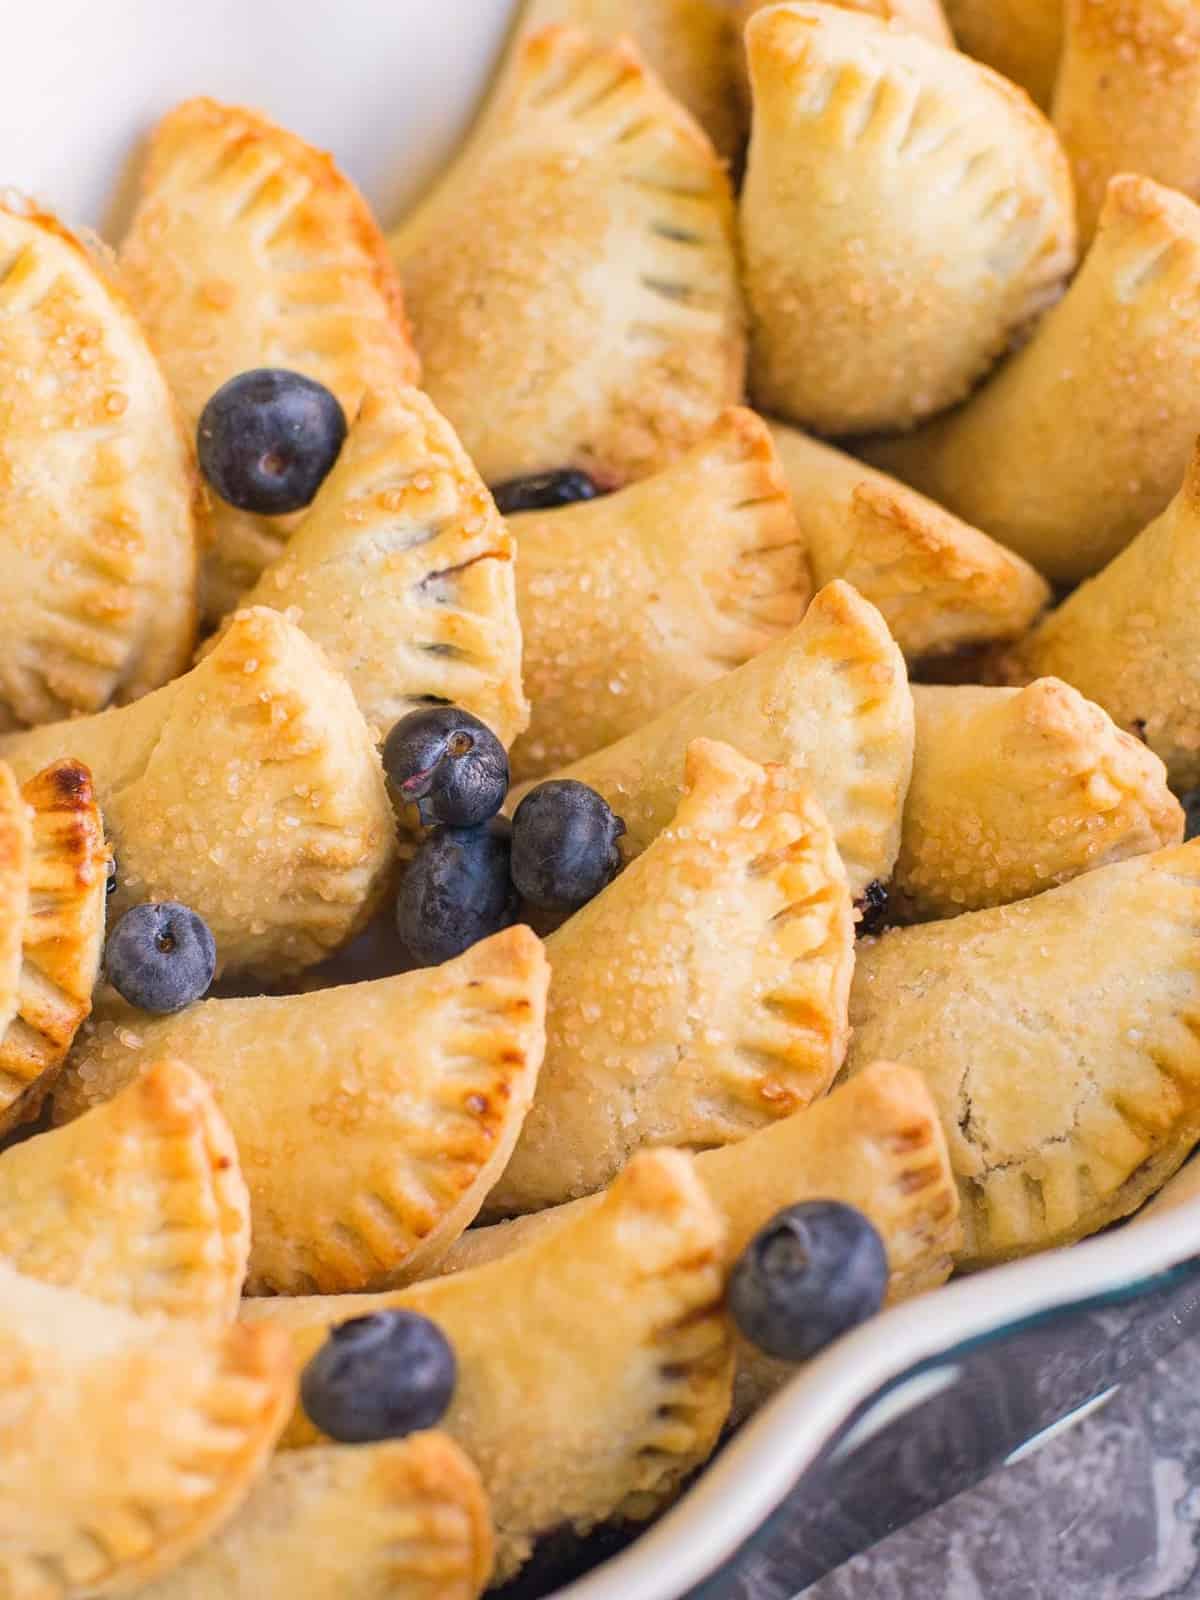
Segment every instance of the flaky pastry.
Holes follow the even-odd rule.
[[[816,585],[844,578],[880,611],[907,659],[912,661],[988,641],[1014,639],[1031,625],[1050,598],[1049,586],[1025,560],[893,478],[784,424],[772,423],[771,432],[792,493],[794,509]]]
[[[118,859],[118,882],[109,913],[115,918],[138,901],[169,899],[183,902],[204,917],[215,937],[220,968],[272,976],[312,964],[352,935],[382,894],[395,851],[394,824],[378,754],[349,688],[300,629],[273,611],[259,608],[239,614],[216,649],[191,672],[131,706],[0,738],[0,754],[24,777],[67,753],[87,763]]]
[[[645,1520],[665,1503],[712,1450],[730,1406],[734,1339],[723,1309],[725,1240],[723,1225],[688,1156],[679,1151],[640,1152],[598,1205],[504,1261],[415,1286],[391,1295],[276,1299],[247,1302],[244,1315],[289,1329],[300,1362],[317,1350],[332,1324],[393,1305],[432,1317],[452,1343],[458,1362],[457,1387],[443,1426],[476,1463],[491,1501],[497,1537],[497,1581],[509,1576],[526,1560],[537,1536],[565,1524],[582,1533],[611,1518]],[[283,1442],[308,1445],[320,1438],[304,1414],[297,1414]]]
[[[301,626],[346,677],[369,726],[382,737],[397,719],[431,699],[451,700],[486,721],[506,745],[527,724],[529,712],[521,681],[521,638],[513,581],[513,539],[453,430],[424,395],[412,388],[398,388],[385,395],[368,394],[336,465],[281,556],[268,568],[244,602],[283,611]]]
[[[518,547],[517,586],[524,645],[525,684],[533,706],[530,727],[511,753],[517,781],[580,758],[634,731],[697,689],[751,658],[802,617],[811,594],[807,559],[790,505],[788,488],[766,426],[749,411],[731,408],[679,462],[615,494],[556,510],[514,516],[508,521]]]
[[[771,7],[752,18],[745,33],[753,97],[753,123],[740,214],[751,325],[751,390],[764,408],[819,432],[848,434],[909,427],[960,400],[1059,292],[1075,261],[1075,234],[1069,166],[1052,129],[1012,84],[967,57],[872,16],[806,2]]]
[[[952,48],[954,41],[940,0],[828,0],[844,9],[874,16],[890,24],[904,28],[924,37],[932,43]],[[737,0],[735,11],[739,24],[744,27],[751,17],[778,0]]]
[[[847,584],[834,581],[816,595],[801,625],[742,667],[698,691],[632,735],[555,774],[580,780],[599,791],[626,823],[625,845],[630,855],[640,852],[667,826],[680,800],[686,746],[697,737],[724,741],[754,761],[794,767],[810,787],[832,827],[852,892],[859,896],[872,881],[889,879],[899,845],[900,819],[912,764],[913,711],[904,662],[879,613]]]
[[[249,1200],[232,1134],[201,1077],[180,1063],[160,1060],[115,1098],[65,1127],[30,1138],[0,1155],[0,1260],[24,1274],[142,1314],[162,1313],[222,1324],[233,1320],[240,1299],[250,1244]]]
[[[490,1516],[477,1471],[463,1452],[442,1433],[420,1433],[404,1439],[365,1446],[327,1446],[277,1455],[232,1521],[168,1575],[138,1592],[139,1600],[356,1600],[475,1600],[487,1582],[493,1556]]]
[[[1060,304],[1046,315],[1030,341],[963,408],[907,437],[873,444],[868,456],[1020,553],[1054,581],[1073,582],[1098,570],[1165,506],[1178,485],[1200,425],[1200,407],[1195,378],[1200,359],[1200,209],[1184,196],[1142,177],[1126,175],[1111,180],[1097,234],[1078,275]]]
[[[387,390],[416,380],[418,372],[387,247],[362,197],[327,156],[254,111],[198,97],[182,103],[161,120],[151,139],[139,204],[120,254],[123,279],[191,428],[211,396],[225,381],[251,368],[278,367],[301,372],[330,388],[352,419],[367,389]],[[212,496],[206,507],[204,601],[210,619],[228,611],[279,553],[295,520],[244,513]]]
[[[425,1272],[471,1221],[506,1164],[533,1094],[545,1041],[545,999],[549,973],[539,940],[527,927],[515,927],[479,944],[442,967],[300,995],[208,1000],[172,1017],[152,1018],[110,998],[80,1041],[56,1100],[56,1114],[67,1117],[109,1098],[164,1055],[186,1061],[206,1080],[232,1129],[250,1190],[253,1230],[248,1283],[250,1293],[336,1292],[382,1288]]]
[[[860,941],[851,1001],[850,1073],[883,1056],[921,1070],[938,1104],[962,1198],[966,1242],[959,1264],[975,1267],[1073,1241],[1131,1212],[1173,1173],[1200,1138],[1200,847],[1200,840],[1107,866],[1027,900]]]
[[[219,1329],[138,1314],[27,1278],[0,1264],[0,1592],[25,1600],[83,1600],[113,1592],[127,1592],[176,1564],[236,1511],[264,1466],[293,1402],[295,1386],[287,1340],[276,1329],[235,1326]]]
[[[183,670],[193,648],[196,613],[196,476],[190,448],[166,382],[131,310],[110,282],[109,267],[52,217],[0,193],[0,551],[5,579],[0,587],[0,728],[41,723],[135,699]]]
[[[671,1144],[699,1149],[724,1144],[821,1096],[828,1088],[845,1055],[847,999],[854,958],[854,914],[845,874],[828,822],[800,776],[790,768],[757,766],[726,745],[697,739],[686,750],[683,795],[673,821],[611,885],[565,923],[546,943],[552,972],[545,1061],[535,1097],[509,1165],[485,1203],[490,1215],[536,1210],[607,1185],[639,1146]]]
[[[893,887],[898,911],[906,917],[936,918],[1028,897],[1095,868],[1181,842],[1183,811],[1169,790],[1163,763],[1137,739],[1119,729],[1101,709],[1058,678],[1042,678],[1021,690],[967,686],[913,686],[916,721],[915,757]]]
[[[490,120],[487,145],[445,179],[434,202],[393,240],[424,368],[424,385],[489,483],[540,470],[575,466],[588,470],[611,487],[651,472],[692,443],[721,409],[742,399],[744,343],[729,180],[705,135],[659,84],[628,40],[608,45],[577,29],[551,26],[526,41]]]

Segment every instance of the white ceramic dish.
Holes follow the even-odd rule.
[[[756,1568],[771,1593],[792,1592],[900,1522],[967,1486],[997,1463],[1106,1398],[1125,1373],[1162,1353],[1200,1323],[1200,1181],[1186,1172],[1146,1216],[1085,1245],[969,1279],[879,1317],[811,1365],[735,1440],[676,1509],[626,1551],[558,1592],[575,1600],[677,1600],[743,1594],[747,1541],[757,1540]],[[334,153],[389,224],[435,175],[467,127],[512,18],[512,0],[209,0],[202,11],[157,0],[46,0],[5,21],[7,74],[0,102],[0,182],[35,194],[68,219],[114,235],[125,212],[140,139],[162,111],[184,96],[199,92],[256,105]]]

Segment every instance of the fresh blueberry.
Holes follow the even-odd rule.
[[[516,919],[518,901],[510,879],[510,844],[506,825],[497,822],[473,829],[438,828],[422,842],[404,875],[396,903],[396,926],[401,941],[414,961],[423,966],[437,965],[458,955],[477,942],[511,925]]]
[[[427,1317],[396,1308],[339,1323],[303,1370],[300,1381],[300,1399],[309,1418],[323,1433],[342,1443],[357,1444],[398,1438],[435,1426],[445,1414],[453,1395],[457,1375],[454,1351],[439,1327]]]
[[[514,884],[525,900],[541,910],[573,911],[589,901],[612,880],[621,865],[617,839],[625,832],[625,825],[597,792],[574,779],[544,781],[525,796],[513,815],[512,874]]]
[[[729,1304],[735,1322],[747,1339],[771,1356],[795,1362],[809,1359],[840,1335],[876,1313],[882,1305],[888,1281],[886,1250],[877,1230],[859,1210],[836,1201],[810,1201],[781,1210],[754,1236],[734,1265],[729,1284]]]
[[[339,401],[325,386],[298,373],[282,369],[256,369],[230,379],[209,399],[200,417],[197,442],[200,470],[220,498],[243,510],[268,515],[288,513],[309,505],[335,462],[347,435],[346,418]]]
[[[854,903],[859,915],[857,933],[859,937],[874,935],[879,933],[885,925],[889,907],[889,893],[886,885],[876,878],[867,885],[863,895]]]
[[[1190,840],[1200,835],[1200,789],[1195,789],[1181,795],[1180,799],[1185,815],[1185,840]]]
[[[454,706],[434,706],[410,712],[392,727],[383,749],[383,764],[389,780],[403,799],[416,804],[424,826],[440,823],[456,827],[474,827],[497,815],[504,802],[509,784],[509,763],[504,747],[487,726],[476,717]]]
[[[167,1014],[181,1010],[206,994],[214,978],[217,946],[205,921],[188,907],[172,902],[140,904],[127,911],[108,935],[104,956],[109,983],[131,1004],[150,1013]]]
[[[600,492],[596,483],[587,473],[576,469],[566,469],[516,478],[492,487],[492,495],[500,512],[505,515],[556,508],[595,498]]]

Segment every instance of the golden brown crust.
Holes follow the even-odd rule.
[[[1125,175],[1111,180],[1097,236],[1065,298],[1043,319],[1030,342],[962,408],[909,437],[872,444],[867,456],[1026,557],[1051,579],[1072,583],[1098,570],[1164,507],[1177,488],[1196,437],[1195,373],[1200,362],[1200,209],[1185,197],[1141,177]]]
[[[26,1140],[0,1156],[0,1258],[18,1272],[142,1314],[160,1313],[223,1325],[236,1315],[250,1247],[249,1201],[233,1137],[202,1078],[180,1063],[160,1061],[118,1096],[67,1127]]]
[[[0,1132],[37,1115],[80,1025],[89,1012],[102,956],[105,927],[108,870],[111,858],[89,770],[68,757],[29,778],[21,792],[31,816],[30,907],[23,931],[17,1010],[0,1037]]]
[[[1132,1211],[1179,1166],[1200,1135],[1200,849],[1200,840],[1102,868],[1029,900],[860,941],[851,1002],[852,1041],[846,1069],[852,1073],[883,1055],[921,1070],[938,1104],[962,1198],[966,1243],[958,1264],[972,1267],[1073,1241]]]
[[[751,388],[763,408],[822,433],[848,434],[909,427],[962,399],[1059,293],[1076,260],[1070,169],[1052,128],[1012,84],[967,57],[879,19],[829,5],[799,3],[772,7],[753,17],[745,32],[755,110],[740,212],[751,328]]]
[[[1019,85],[1044,109],[1050,106],[1058,69],[1063,35],[1063,0],[944,0],[947,16],[959,48],[982,61]]]
[[[795,512],[817,587],[841,577],[878,608],[909,662],[987,641],[1014,639],[1032,624],[1050,598],[1050,588],[1031,566],[1009,550],[898,481],[784,424],[772,423],[771,432],[791,490]]]
[[[211,394],[235,374],[258,367],[282,367],[303,372],[331,389],[352,419],[367,388],[387,389],[415,381],[418,370],[388,249],[362,197],[326,155],[252,110],[198,98],[184,102],[162,119],[151,140],[140,203],[121,253],[121,270],[142,321],[192,429]],[[211,619],[230,609],[280,551],[295,521],[244,514],[212,497],[206,507],[205,606]]]
[[[861,12],[920,35],[932,43],[951,48],[954,43],[940,0],[829,0],[834,4],[853,12]],[[777,0],[738,0],[735,8],[739,25],[744,27],[751,17]]]
[[[903,916],[928,919],[1025,898],[1098,867],[1181,842],[1183,811],[1169,790],[1163,764],[1140,741],[1121,731],[1099,707],[1057,678],[1043,678],[1024,689],[915,686],[916,751],[895,878],[893,908]]]
[[[522,1565],[538,1535],[565,1524],[582,1533],[611,1518],[645,1519],[673,1497],[690,1472],[711,1453],[730,1406],[734,1342],[723,1309],[725,1232],[688,1156],[670,1150],[639,1153],[600,1203],[567,1228],[555,1229],[509,1260],[406,1289],[390,1296],[249,1301],[245,1315],[289,1329],[300,1362],[312,1355],[333,1323],[386,1306],[403,1306],[433,1318],[446,1333],[458,1357],[458,1384],[443,1426],[477,1464],[492,1503],[497,1539],[496,1581],[503,1581]],[[306,1417],[297,1413],[284,1443],[309,1444],[320,1438]]]
[[[1195,452],[1183,484],[1168,508],[1136,537],[1100,574],[1077,590],[1008,655],[1001,666],[1010,681],[1021,682],[1036,674],[1058,673],[1102,705],[1118,724],[1142,739],[1165,762],[1171,783],[1181,790],[1200,784],[1200,658],[1190,621],[1200,597],[1200,453]]]
[[[525,683],[533,706],[531,726],[511,753],[517,782],[579,758],[634,731],[697,689],[754,656],[801,619],[811,595],[808,565],[778,458],[765,425],[749,411],[737,408],[726,411],[693,448],[668,468],[615,494],[566,508],[510,518],[519,553],[516,575],[524,648]]]
[[[302,995],[203,1002],[173,1017],[151,1018],[109,998],[78,1045],[56,1099],[56,1115],[69,1117],[111,1097],[164,1054],[184,1059],[205,1079],[232,1128],[251,1193],[253,1235],[248,1282],[250,1293],[328,1293],[381,1289],[426,1272],[471,1220],[508,1160],[535,1088],[545,1042],[545,1004],[549,973],[540,942],[526,927],[500,933],[439,968]],[[337,1158],[314,1156],[333,1139]]]
[[[191,652],[195,631],[197,481],[191,451],[170,393],[138,323],[97,259],[54,218],[11,196],[0,196],[0,519],[4,581],[0,588],[0,727],[45,722],[137,698],[182,670]]]
[[[637,855],[667,826],[680,800],[686,746],[696,737],[725,741],[754,761],[796,767],[831,823],[853,895],[860,895],[871,881],[889,879],[899,845],[900,819],[912,764],[912,701],[903,659],[879,613],[848,585],[837,580],[818,592],[800,626],[741,668],[703,688],[632,735],[558,773],[595,787],[626,822],[626,852]]]
[[[34,1600],[74,1600],[99,1593],[130,1591],[177,1563],[235,1512],[265,1464],[293,1401],[295,1387],[288,1343],[275,1329],[234,1327],[218,1330],[135,1314],[26,1278],[0,1265],[0,1500],[6,1512],[6,1537],[0,1552],[0,1582],[6,1593]]]
[[[9,1028],[19,1008],[24,933],[28,918],[30,898],[29,890],[33,847],[30,813],[11,768],[0,760],[0,1027]]]
[[[245,604],[269,606],[296,621],[346,677],[367,722],[381,740],[395,722],[431,696],[452,701],[485,720],[507,746],[530,717],[521,679],[521,633],[513,580],[514,541],[453,430],[420,391],[398,387],[385,395],[368,394],[337,463],[281,556],[264,572]]]
[[[1094,232],[1109,179],[1121,173],[1139,173],[1196,198],[1200,191],[1200,11],[1188,0],[1067,0],[1062,6],[1065,34],[1053,103],[1053,120],[1072,162],[1081,239],[1086,243]]]
[[[816,1099],[827,1090],[845,1055],[847,998],[854,959],[854,915],[845,875],[829,825],[804,783],[790,769],[757,766],[726,745],[698,739],[687,748],[684,794],[673,822],[623,874],[547,940],[553,976],[548,1014],[546,1058],[538,1090],[510,1163],[485,1204],[490,1216],[533,1210],[597,1190],[610,1182],[638,1147],[669,1144],[701,1149],[729,1142]]]
[[[169,1575],[138,1592],[140,1600],[291,1600],[300,1595],[309,1600],[475,1600],[487,1583],[493,1559],[490,1513],[478,1474],[468,1457],[444,1434],[424,1433],[369,1446],[328,1446],[276,1456],[234,1519]]]
[[[649,72],[628,40],[606,45],[577,30],[552,26],[524,43],[503,100],[494,107],[486,148],[454,170],[432,203],[394,241],[431,398],[456,427],[469,454],[489,483],[549,468],[581,466],[612,486],[651,473],[693,443],[721,408],[741,400],[744,344],[730,183],[706,137]]]
[[[362,926],[383,893],[395,852],[393,815],[374,742],[346,684],[300,630],[274,611],[258,608],[238,615],[213,653],[185,676],[129,707],[0,738],[0,752],[25,776],[67,753],[87,762],[119,861],[118,882],[109,913],[116,919],[135,902],[178,899],[204,917],[214,935],[221,970],[274,976],[314,964]]]

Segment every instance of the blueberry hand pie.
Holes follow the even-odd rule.
[[[1074,222],[1069,167],[1053,131],[1010,83],[958,53],[873,17],[825,5],[803,3],[771,7],[750,20],[746,33],[754,107],[741,219],[751,329],[752,392],[766,409],[820,432],[842,435],[909,427],[962,399],[1037,315],[1055,299],[1074,264]]]
[[[166,382],[132,311],[112,283],[112,268],[49,216],[0,192],[0,561],[0,728],[42,723],[135,699],[184,670],[194,642],[197,549],[194,513],[198,484],[192,455]]]
[[[139,205],[121,251],[121,274],[191,429],[208,401],[227,380],[254,368],[295,370],[323,384],[353,418],[367,389],[388,390],[415,380],[418,370],[385,242],[364,201],[328,156],[251,110],[201,98],[187,101],[164,117],[151,138]],[[205,519],[204,609],[213,620],[231,608],[280,552],[293,524],[286,519],[256,515],[211,498]]]
[[[619,492],[560,509],[515,516],[508,522],[517,543],[516,575],[524,649],[525,684],[533,706],[531,726],[512,751],[515,778],[529,777],[580,758],[634,731],[697,689],[742,664],[800,621],[811,594],[808,566],[778,459],[765,425],[749,411],[729,410],[679,461]]]
[[[846,1001],[853,964],[854,918],[844,870],[825,816],[793,770],[759,766],[714,741],[696,740],[686,752],[683,798],[671,823],[619,878],[548,938],[551,975],[545,1062],[533,1104],[508,1167],[485,1203],[490,1214],[536,1210],[598,1189],[611,1181],[638,1146],[669,1143],[697,1149],[723,1144],[824,1094],[844,1056]]]

